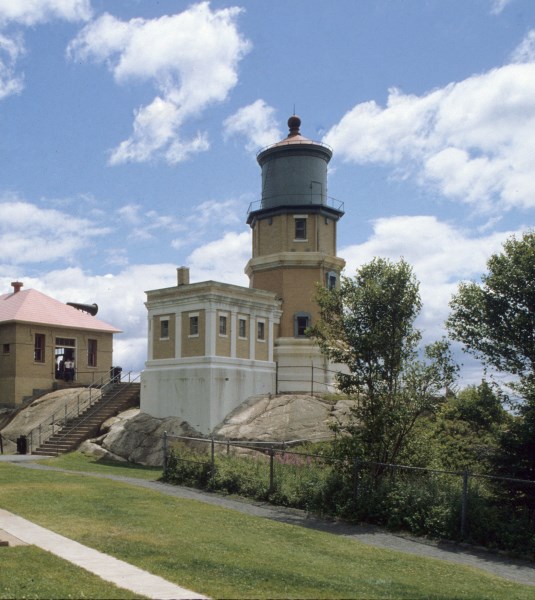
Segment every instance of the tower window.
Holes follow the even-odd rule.
[[[294,333],[295,337],[306,337],[306,330],[310,327],[311,323],[311,317],[309,313],[300,312],[295,314],[294,319]]]
[[[295,240],[307,240],[307,218],[295,218]]]
[[[332,290],[336,288],[337,282],[337,276],[336,272],[330,271],[326,273],[326,285],[327,289]]]
[[[4,344],[3,345],[3,353],[6,354],[10,354],[10,344],[8,343]]]

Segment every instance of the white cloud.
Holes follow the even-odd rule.
[[[406,177],[411,176],[422,186],[433,185],[446,197],[472,206],[475,210],[496,212],[514,208],[527,209],[535,207],[535,139],[530,133],[535,127],[535,62],[519,64],[510,64],[447,86],[421,96],[407,95],[398,90],[391,90],[386,107],[382,108],[372,101],[356,105],[325,136],[324,141],[334,147],[343,160],[360,164],[377,163],[391,166]]]
[[[418,324],[424,331],[426,342],[444,335],[443,324],[449,313],[449,302],[461,280],[479,280],[480,276],[488,270],[486,264],[491,255],[501,251],[503,242],[514,233],[520,233],[514,231],[496,232],[473,237],[447,223],[441,222],[436,218],[431,216],[381,218],[374,222],[374,232],[370,239],[362,244],[348,246],[340,249],[339,255],[345,258],[347,263],[345,271],[346,276],[353,276],[359,266],[370,261],[375,257],[382,257],[397,261],[402,257],[412,266],[420,285],[423,307]]]
[[[193,153],[204,151],[210,146],[205,133],[201,132],[185,140],[181,130],[186,121],[196,116],[211,104],[224,101],[238,80],[237,65],[251,46],[238,31],[236,21],[241,9],[234,7],[212,11],[208,2],[201,2],[178,14],[149,20],[138,18],[123,22],[107,13],[87,25],[69,45],[67,52],[71,58],[106,63],[117,83],[134,82],[150,82],[159,93],[153,101],[135,112],[133,134],[113,151],[109,163],[117,164],[129,161],[142,162],[161,157],[172,164],[185,160]]]
[[[28,27],[45,23],[57,19],[71,21],[88,20],[91,16],[90,0],[0,0],[0,29],[11,24]],[[8,35],[0,31],[0,100],[14,94],[20,93],[23,88],[23,76],[16,72],[16,62],[25,52],[24,40],[21,32],[15,32]]]
[[[45,261],[62,260],[69,263],[75,253],[90,245],[93,239],[109,232],[108,228],[98,226],[86,219],[71,216],[66,220],[65,213],[54,209],[40,208],[33,204],[15,199],[0,202],[0,246],[2,250],[1,260],[8,264],[36,263]]]
[[[33,26],[37,24],[41,24],[56,19],[71,21],[89,20],[92,13],[90,0],[0,0],[0,24],[11,22],[17,23],[26,26]]]
[[[535,30],[531,29],[528,33],[523,40],[512,53],[511,58],[512,62],[519,63],[535,62]]]
[[[251,152],[276,142],[282,138],[282,135],[275,119],[275,109],[267,105],[264,100],[258,99],[253,103],[240,109],[235,113],[226,119],[224,123],[224,134],[226,138],[235,135],[239,135],[246,138],[246,150]]]
[[[215,280],[237,285],[248,286],[249,282],[247,277],[243,272],[244,267],[251,255],[251,233],[248,231],[241,233],[228,232],[222,238],[195,249],[186,260],[191,269],[191,281]]]
[[[512,0],[492,0],[491,13],[492,14],[497,15],[501,13],[504,9]]]
[[[15,35],[8,37],[0,33],[0,100],[10,95],[19,93],[23,88],[23,80],[21,76],[16,74],[15,69],[16,60],[25,52],[23,41],[21,35]]]

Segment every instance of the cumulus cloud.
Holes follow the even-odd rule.
[[[522,41],[513,52],[511,58],[512,62],[519,63],[535,62],[535,30],[530,30]]]
[[[251,233],[247,231],[242,233],[228,232],[220,239],[213,241],[194,250],[186,260],[190,266],[192,281],[215,280],[237,285],[248,286],[249,281],[243,270],[251,255]]]
[[[269,145],[278,141],[282,136],[275,117],[275,109],[267,104],[261,99],[255,100],[255,102],[240,109],[235,113],[227,118],[224,123],[224,134],[226,138],[236,135],[245,137],[246,141],[246,150],[250,152]]]
[[[72,59],[92,61],[106,64],[117,83],[136,82],[150,82],[158,93],[151,103],[135,111],[132,136],[120,143],[111,154],[110,163],[141,162],[161,157],[171,164],[186,160],[191,154],[206,150],[210,144],[204,131],[185,139],[182,130],[187,120],[196,116],[211,104],[224,101],[238,80],[237,69],[239,62],[249,49],[250,43],[238,32],[237,19],[242,9],[234,7],[212,11],[208,2],[201,2],[178,14],[149,20],[138,18],[125,22],[109,14],[105,14],[87,25],[69,45],[67,52]]]
[[[15,72],[15,67],[17,59],[25,52],[24,43],[21,35],[6,36],[0,33],[0,100],[8,96],[19,93],[23,88],[23,78]]]
[[[0,24],[11,22],[17,23],[26,26],[32,26],[58,19],[72,21],[88,20],[92,13],[90,0],[0,0]]]
[[[10,25],[33,26],[41,24],[57,19],[71,21],[88,20],[91,16],[90,0],[0,0],[0,30]],[[25,51],[24,41],[21,32],[17,31],[8,35],[0,31],[0,101],[8,96],[20,93],[23,88],[23,76],[16,72],[16,62]]]
[[[497,15],[501,13],[504,9],[512,0],[492,0],[491,10],[491,14]]]
[[[16,264],[33,263],[58,260],[62,259],[69,262],[73,255],[85,247],[89,246],[94,239],[109,232],[109,228],[97,226],[87,219],[72,217],[65,219],[64,213],[55,209],[44,209],[28,202],[15,199],[0,202],[0,246],[2,250],[1,260],[6,263]]]
[[[399,217],[376,219],[372,236],[363,244],[348,246],[340,249],[339,254],[347,260],[345,274],[352,277],[359,266],[370,261],[375,257],[382,257],[397,261],[402,257],[412,266],[420,284],[423,307],[418,326],[424,329],[426,340],[437,339],[444,334],[443,324],[449,313],[449,302],[461,280],[478,280],[487,269],[486,264],[491,255],[501,251],[503,242],[518,231],[492,232],[487,235],[472,236],[448,223],[442,222],[433,216],[397,216]]]
[[[422,186],[433,186],[447,198],[470,205],[474,210],[494,212],[512,209],[529,209],[535,207],[535,139],[530,133],[535,126],[535,62],[518,62],[454,83],[420,96],[405,94],[396,89],[390,90],[387,106],[383,108],[373,101],[359,104],[352,109],[326,134],[324,141],[337,149],[337,155],[345,161],[361,164],[377,163],[390,166],[405,177],[411,177]],[[527,49],[517,53],[527,57]],[[532,34],[525,39],[533,41]]]

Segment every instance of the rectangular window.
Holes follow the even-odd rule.
[[[246,338],[247,336],[247,323],[246,319],[242,318],[239,318],[239,337],[242,338]]]
[[[34,362],[45,363],[45,334],[35,334],[34,343]]]
[[[227,316],[223,315],[219,315],[219,335],[224,336],[228,335],[227,334]]]
[[[88,367],[97,367],[97,340],[92,339],[88,339]]]
[[[55,338],[55,343],[56,347],[74,347],[76,346],[75,339],[67,338]]]
[[[328,272],[326,275],[326,285],[327,289],[332,290],[336,288],[337,278],[337,276],[335,272]]]
[[[305,337],[307,328],[309,327],[309,317],[307,316],[297,316],[296,319],[296,336],[299,337]]]
[[[8,344],[3,344],[3,354],[10,354],[10,344],[6,343]]]
[[[263,321],[258,321],[257,324],[257,339],[261,341],[265,341],[265,322]]]
[[[198,315],[191,315],[189,318],[189,335],[192,336],[198,336],[199,334],[199,319]]]
[[[160,339],[169,339],[169,320],[168,318],[164,318],[160,320]]]
[[[295,218],[295,240],[307,240],[307,218]]]

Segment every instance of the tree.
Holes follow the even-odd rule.
[[[458,292],[450,303],[452,311],[446,323],[450,336],[465,345],[465,350],[499,371],[510,373],[517,380],[512,382],[512,388],[528,401],[535,403],[535,232],[527,232],[518,241],[514,236],[505,242],[503,253],[492,255],[487,264],[488,272],[482,276],[482,286],[474,282],[460,284]]]
[[[450,304],[452,312],[446,324],[451,337],[463,343],[467,352],[471,353],[487,364],[514,377],[509,386],[524,401],[516,408],[519,416],[501,438],[501,451],[495,462],[495,469],[505,475],[535,480],[535,233],[531,231],[522,235],[521,240],[513,236],[504,243],[503,253],[492,255],[487,264],[488,272],[482,276],[482,286],[475,283],[462,283]],[[528,492],[521,491],[519,500],[534,498],[532,486]],[[535,509],[535,500],[528,503],[531,509]]]
[[[425,360],[417,360],[417,349],[422,335],[413,325],[421,307],[418,283],[410,267],[403,259],[396,263],[377,258],[359,269],[354,279],[343,277],[339,289],[318,288],[316,299],[320,310],[320,322],[309,332],[317,341],[322,351],[332,362],[344,364],[345,368],[338,376],[339,390],[356,397],[356,405],[352,412],[352,419],[345,432],[351,434],[343,442],[366,460],[384,463],[394,462],[399,455],[418,418],[424,413],[434,410],[441,400],[440,391],[452,382],[456,369],[452,363],[448,345],[444,340],[425,348]]]

